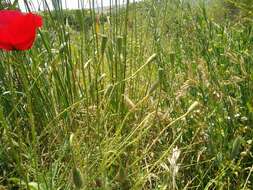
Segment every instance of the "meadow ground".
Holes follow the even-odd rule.
[[[165,0],[158,1],[149,0],[139,3],[115,6],[99,14],[93,10],[64,11],[55,5],[56,10],[41,12],[45,24],[38,33],[36,42],[31,50],[25,51],[0,52],[0,189],[54,190],[59,189],[131,189],[135,190],[146,189],[168,190],[181,189],[238,189],[249,190],[253,189],[253,156],[252,152],[253,136],[253,47],[252,9],[246,5],[239,6],[233,16],[220,4],[216,5],[204,3],[191,4],[183,1]]]

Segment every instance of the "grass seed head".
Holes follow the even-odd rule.
[[[77,189],[82,189],[84,185],[82,173],[81,172],[78,168],[74,167],[72,170],[73,181],[75,186],[76,186]]]
[[[152,94],[159,86],[160,83],[158,79],[157,81],[154,82],[148,91],[148,95]]]
[[[194,103],[188,108],[187,113],[189,113],[193,111],[199,104],[199,102],[198,101],[194,101]]]
[[[74,145],[74,134],[72,133],[71,132],[69,140],[69,144],[71,148],[72,149]]]
[[[130,109],[134,109],[136,105],[135,105],[131,99],[126,95],[124,95],[123,94],[125,103]]]

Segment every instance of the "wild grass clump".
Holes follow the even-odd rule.
[[[234,19],[227,18],[217,19],[207,4],[169,0],[154,1],[150,0],[137,3],[113,4],[103,12],[97,12],[92,7],[94,1],[90,1],[90,10],[81,9],[70,13],[58,7],[55,11],[46,10],[39,13],[44,16],[44,27],[40,30],[35,44],[31,50],[24,52],[15,51],[11,52],[0,51],[0,185],[0,189],[40,189],[44,190],[59,189],[224,189],[252,189],[253,157],[252,153],[253,119],[253,59],[252,44],[253,34],[251,17]],[[69,24],[66,17],[69,13],[72,20]]]

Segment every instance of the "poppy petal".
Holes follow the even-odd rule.
[[[20,11],[8,10],[2,10],[4,11],[0,11],[0,49],[9,50],[26,50],[31,48],[35,39],[36,35],[36,30],[43,25],[41,16],[32,13],[24,14]]]

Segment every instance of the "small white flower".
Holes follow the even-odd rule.
[[[240,117],[240,113],[238,113],[233,116],[236,118]]]
[[[241,121],[247,121],[248,119],[248,118],[244,116],[245,117],[241,117]]]

